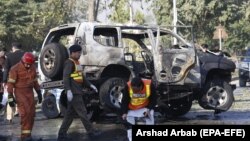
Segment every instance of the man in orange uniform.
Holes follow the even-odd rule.
[[[151,81],[152,80],[145,79],[141,79],[140,77],[136,77],[129,81],[123,91],[123,97],[121,106],[122,114],[122,118],[127,121],[127,129],[128,127],[127,134],[128,140],[131,141],[132,139],[132,126],[130,125],[135,125],[136,121],[135,122],[135,118],[144,118],[145,120],[147,125],[153,125],[154,123],[154,108],[156,104],[156,91],[154,86]]]
[[[34,123],[35,109],[35,103],[34,98],[33,87],[36,91],[38,96],[39,103],[41,103],[42,99],[41,91],[37,79],[36,69],[34,64],[35,60],[34,56],[30,53],[26,52],[23,56],[20,62],[13,66],[10,71],[7,83],[8,101],[10,106],[14,108],[16,102],[17,104],[21,119],[21,141],[32,141],[31,134],[32,128]],[[15,94],[15,98],[13,94],[13,92]]]

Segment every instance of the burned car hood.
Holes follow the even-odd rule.
[[[207,70],[211,69],[211,67],[222,69],[229,70],[232,72],[235,71],[236,67],[235,63],[231,60],[228,58],[221,55],[217,55],[209,53],[198,53],[198,56],[201,64],[206,68],[203,69]]]

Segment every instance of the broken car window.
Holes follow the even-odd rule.
[[[94,36],[93,36],[95,41],[105,46],[119,47],[118,46],[118,36],[117,29],[115,28],[95,28],[94,31]]]

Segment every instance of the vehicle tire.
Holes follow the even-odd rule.
[[[180,98],[182,99],[171,100],[170,102],[166,103],[164,104],[166,104],[164,110],[164,114],[165,112],[166,116],[177,117],[182,116],[189,112],[192,106],[192,99],[187,96],[188,97]]]
[[[56,98],[54,96],[50,95],[51,96],[48,96],[43,100],[42,107],[43,114],[48,118],[51,119],[51,118],[55,118],[59,116],[59,112],[57,107]]]
[[[204,89],[203,94],[199,100],[199,105],[205,109],[212,109],[222,111],[226,111],[232,106],[234,99],[233,91],[231,87],[227,82],[222,79],[212,79],[214,80],[210,80],[207,84],[206,82]]]
[[[242,79],[244,78],[239,78],[239,86],[242,87],[246,87],[246,80]]]
[[[53,80],[58,80],[61,78],[62,78],[63,69],[63,65],[65,61],[68,57],[68,53],[66,47],[63,46],[63,45],[56,43],[51,43],[49,44],[48,44],[42,49],[40,57],[40,66],[42,71],[45,76],[50,78]]]
[[[100,98],[100,102],[103,107],[108,109],[115,110],[119,110],[121,105],[122,96],[123,96],[122,92],[121,92],[124,88],[126,84],[125,81],[125,79],[117,77],[113,77],[108,79],[101,85],[99,94]]]

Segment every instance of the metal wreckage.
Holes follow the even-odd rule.
[[[169,27],[160,26],[138,25],[122,25],[116,24],[112,25],[95,22],[85,22],[81,23],[65,24],[51,29],[44,41],[39,58],[39,72],[45,99],[43,100],[42,108],[44,115],[50,118],[54,118],[61,114],[65,111],[66,101],[66,96],[63,89],[62,73],[64,61],[69,57],[67,49],[71,44],[78,44],[82,46],[82,54],[80,60],[86,78],[95,84],[99,88],[99,93],[95,95],[91,95],[86,94],[85,99],[90,118],[98,117],[100,110],[111,111],[115,113],[119,112],[121,101],[123,95],[121,91],[129,79],[135,75],[139,75],[145,78],[152,79],[157,88],[158,100],[157,108],[163,116],[181,116],[190,111],[193,101],[197,101],[202,108],[214,110],[217,113],[226,111],[231,107],[234,100],[233,91],[236,87],[230,84],[232,74],[235,70],[235,64],[227,57],[208,52],[204,52],[195,47],[192,41],[192,27],[178,27],[178,34],[174,33]],[[185,39],[181,35],[185,33]]]

